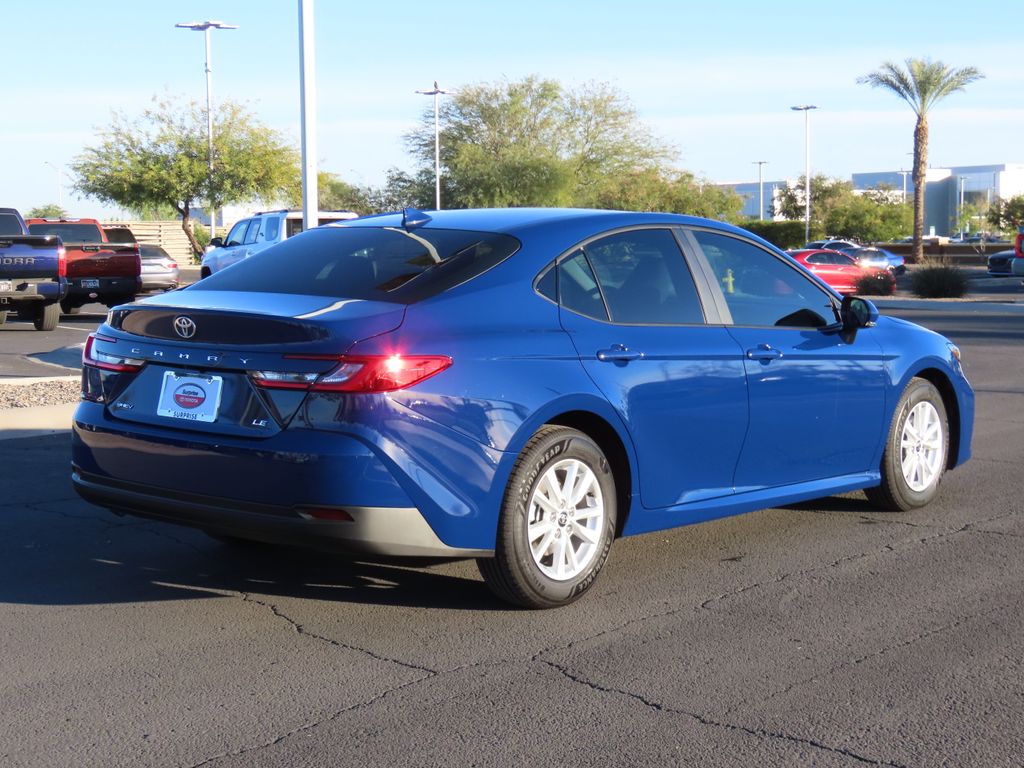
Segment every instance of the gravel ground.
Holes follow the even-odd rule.
[[[62,404],[76,402],[80,399],[81,389],[80,379],[76,378],[33,382],[28,384],[0,384],[0,409]]]

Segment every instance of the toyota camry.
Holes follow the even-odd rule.
[[[934,499],[944,474],[969,458],[974,406],[957,347],[935,332],[880,314],[862,297],[841,296],[768,243],[727,224],[680,215],[551,209],[407,211],[312,229],[182,290],[114,308],[85,345],[81,401],[73,421],[73,482],[83,498],[112,510],[197,527],[217,536],[392,555],[476,558],[485,583],[503,600],[533,608],[563,606],[588,590],[606,562],[614,539],[861,488],[877,509],[910,510]]]

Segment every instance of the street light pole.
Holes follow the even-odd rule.
[[[424,95],[428,95],[433,96],[435,132],[435,210],[441,210],[440,189],[440,154],[439,131],[439,95],[450,95],[452,91],[440,89],[435,79],[432,90],[417,90],[416,93]]]
[[[63,172],[61,168],[48,161],[43,162],[55,170],[57,177],[57,197],[58,207],[63,208],[62,195],[63,184],[62,183],[62,178]]]
[[[313,0],[298,0],[300,64],[300,118],[302,138],[301,145],[303,216],[303,230],[309,230],[319,225],[318,174],[317,163],[316,100],[315,33]]]
[[[803,111],[805,115],[805,242],[810,241],[811,180],[810,175],[810,145],[809,122],[809,114],[810,110],[818,109],[816,105],[801,105],[790,107],[795,111]]]
[[[213,122],[212,89],[211,46],[210,29],[238,29],[236,25],[228,25],[221,21],[210,20],[202,22],[177,23],[175,28],[181,28],[204,32],[205,40],[205,65],[207,100],[208,161],[209,174],[211,181],[213,174]],[[210,228],[211,238],[215,236],[216,226],[216,210],[211,199],[210,212]]]
[[[768,163],[768,161],[752,161],[752,163],[758,165],[759,204],[759,220],[764,220],[764,206],[763,183],[763,165]]]
[[[898,172],[902,178],[902,203],[906,204],[906,196],[907,176],[909,172],[904,170]]]

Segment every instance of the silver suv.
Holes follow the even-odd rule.
[[[214,237],[210,243],[213,248],[204,254],[201,264],[201,277],[206,277],[288,238],[302,231],[303,211],[283,209],[258,213],[235,223],[225,238]],[[318,225],[357,218],[359,214],[349,211],[318,211]]]

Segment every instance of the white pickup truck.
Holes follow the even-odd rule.
[[[203,255],[200,276],[206,277],[301,232],[303,227],[303,211],[283,209],[258,213],[235,223],[225,238],[213,238],[210,243],[213,248]],[[318,225],[357,218],[358,214],[351,211],[317,211]]]

